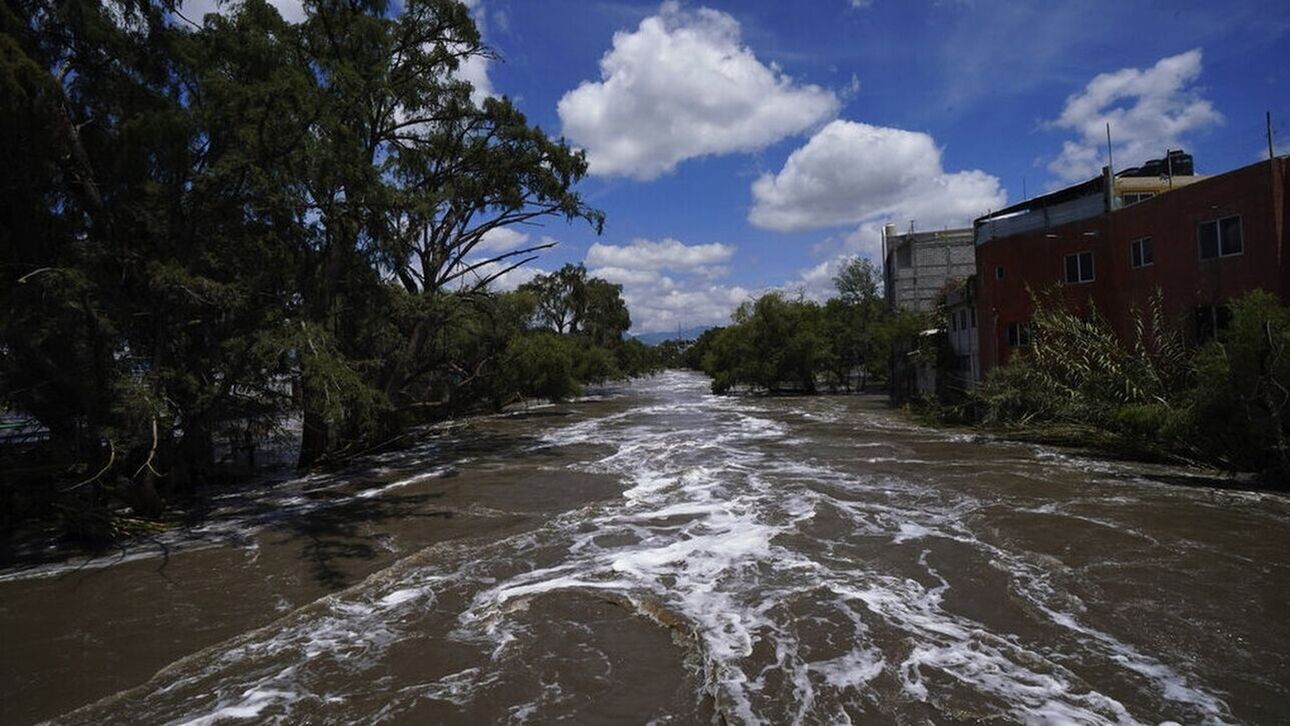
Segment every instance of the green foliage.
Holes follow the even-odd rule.
[[[584,265],[565,264],[560,270],[549,274],[538,275],[520,287],[521,291],[531,295],[537,303],[535,321],[539,326],[549,328],[559,333],[584,334],[597,346],[612,346],[621,340],[631,325],[630,313],[621,297],[622,287],[598,278],[588,278]]]
[[[883,376],[890,350],[889,314],[878,294],[878,274],[870,261],[852,257],[833,280],[839,294],[822,305],[802,299],[792,300],[775,291],[740,306],[728,327],[711,329],[678,355],[680,365],[701,369],[713,378],[713,392],[725,393],[740,389],[753,391],[814,393],[821,385],[831,390],[852,390],[857,382],[862,389],[870,378]]]
[[[838,292],[838,298],[844,305],[856,305],[877,302],[881,302],[878,295],[880,280],[880,274],[870,260],[853,256],[833,279],[834,285]]]
[[[571,341],[545,330],[517,338],[508,348],[502,363],[502,367],[517,392],[526,397],[534,397],[557,401],[573,397],[581,390],[574,375],[574,354]]]
[[[573,365],[574,375],[577,380],[592,383],[602,383],[620,377],[616,356],[606,348],[594,345],[575,345],[573,353]]]
[[[1290,309],[1267,292],[1257,291],[1232,302],[1232,322],[1217,340],[1201,348],[1193,359],[1196,386],[1191,394],[1198,443],[1231,466],[1261,471],[1284,486],[1290,483],[1290,455],[1287,451],[1287,439],[1290,429]]]
[[[1047,296],[1037,296],[1030,349],[1007,365],[995,369],[974,395],[987,423],[1007,426],[1078,425],[1115,435],[1121,444],[1136,450],[1191,460],[1206,460],[1236,469],[1260,471],[1282,483],[1290,481],[1290,465],[1287,460],[1287,414],[1290,403],[1290,309],[1265,291],[1255,291],[1231,303],[1232,321],[1216,340],[1189,351],[1180,325],[1164,316],[1162,297],[1155,295],[1145,310],[1135,313],[1131,339],[1124,341],[1096,311],[1080,316]]]
[[[654,372],[664,367],[662,352],[645,344],[639,340],[632,338],[623,341],[621,345],[616,348],[615,353],[617,368],[620,375],[632,377]]]
[[[574,360],[574,375],[582,383],[602,383],[608,380],[647,373],[658,368],[657,355],[638,340],[625,338],[632,323],[625,301],[621,298],[622,286],[589,276],[583,265],[567,264],[556,272],[537,276],[520,287],[521,293],[528,295],[535,301],[534,323],[539,327],[570,336],[576,342]]]
[[[704,369],[713,379],[713,392],[725,393],[739,386],[775,392],[785,388],[814,393],[819,343],[817,328],[820,307],[812,302],[786,300],[781,293],[772,292],[739,307],[733,317],[735,324],[724,329],[715,339],[703,362]]]
[[[1170,410],[1180,405],[1179,395],[1187,383],[1187,364],[1181,331],[1165,319],[1160,294],[1152,297],[1148,309],[1134,314],[1134,338],[1126,344],[1095,309],[1083,316],[1063,305],[1055,295],[1036,295],[1030,347],[1010,365],[995,369],[976,393],[987,423],[1026,424],[1037,421],[1075,423],[1128,433],[1140,441],[1147,438],[1142,428],[1152,421],[1162,422],[1172,417]]]
[[[716,326],[705,331],[681,353],[681,366],[691,370],[704,370],[703,360],[708,354],[716,340],[720,337],[725,328],[721,326]]]
[[[3,516],[9,521],[12,501],[85,513],[82,522],[110,522],[106,508],[122,502],[154,515],[167,498],[217,474],[213,443],[231,430],[265,431],[295,413],[304,417],[303,466],[362,450],[416,423],[526,396],[567,397],[577,388],[576,374],[597,378],[644,370],[649,361],[620,342],[631,322],[617,286],[578,276],[577,344],[528,331],[540,301],[530,293],[491,294],[489,283],[551,245],[545,242],[490,256],[479,244],[492,230],[551,217],[602,227],[604,217],[573,190],[588,169],[584,154],[545,134],[504,98],[472,103],[470,86],[452,73],[468,58],[488,54],[465,6],[454,0],[410,0],[393,9],[383,2],[307,2],[305,22],[290,25],[264,0],[247,0],[192,25],[170,21],[172,3],[149,0],[70,2],[21,1],[0,6],[0,180],[7,194],[0,211],[0,404],[36,418],[49,432],[49,442],[0,456],[30,474],[4,481]],[[596,348],[574,365],[584,337]]]

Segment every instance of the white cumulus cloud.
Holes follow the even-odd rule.
[[[591,173],[648,180],[673,170],[682,160],[708,155],[757,150],[786,137],[806,131],[836,115],[840,102],[833,92],[819,86],[796,84],[775,65],[765,66],[741,40],[741,27],[733,16],[708,8],[685,12],[677,2],[665,2],[658,13],[643,20],[634,32],[616,32],[611,49],[600,59],[601,81],[587,81],[563,96],[557,106],[565,135],[588,152]]]
[[[623,285],[623,298],[627,303],[633,319],[633,331],[639,334],[726,323],[736,306],[750,297],[750,291],[742,287],[719,284],[716,280],[729,273],[724,264],[730,261],[736,250],[734,246],[718,243],[688,245],[676,239],[666,238],[661,240],[636,239],[625,245],[592,244],[585,259],[590,275]]]
[[[764,173],[752,186],[754,201],[748,220],[760,227],[787,232],[860,223],[856,234],[870,235],[886,219],[906,227],[911,219],[920,230],[965,225],[988,210],[1004,207],[1006,194],[995,177],[978,170],[947,173],[942,166],[941,152],[929,134],[842,120],[836,120],[821,129],[804,146],[793,152],[777,174]],[[848,249],[856,250],[869,246],[865,240],[846,240]]]
[[[731,259],[736,249],[732,246],[719,243],[688,245],[674,239],[666,238],[659,241],[636,239],[627,245],[615,246],[596,243],[591,246],[587,254],[586,261],[589,266],[634,270],[654,271],[669,270],[686,273],[695,273],[707,275],[722,274],[721,265]]]
[[[633,322],[632,331],[637,334],[656,332],[683,330],[697,326],[725,325],[730,323],[730,316],[738,305],[753,298],[756,292],[743,287],[712,284],[677,283],[669,280],[671,286],[624,286],[623,296],[629,307]]]
[[[1199,48],[1164,58],[1148,69],[1126,68],[1094,77],[1083,90],[1069,97],[1060,116],[1048,125],[1075,132],[1079,138],[1064,142],[1062,151],[1048,166],[1049,170],[1064,181],[1079,181],[1096,175],[1105,161],[1106,124],[1110,123],[1114,156],[1117,167],[1131,166],[1162,155],[1166,148],[1181,146],[1185,135],[1223,124],[1224,118],[1193,85],[1203,70],[1203,55]]]
[[[503,262],[487,262],[462,275],[453,283],[457,289],[467,290],[472,289],[484,280],[490,280],[488,287],[491,291],[501,292],[512,291],[539,275],[551,274],[548,270],[526,264],[510,269],[514,263]],[[477,264],[479,260],[467,260],[462,263],[462,268]]]
[[[220,14],[231,12],[240,4],[237,0],[183,0],[180,5],[180,11],[186,18],[200,25],[205,15],[213,13]],[[267,0],[268,4],[276,8],[284,20],[291,23],[299,23],[306,19],[303,0]]]
[[[498,227],[487,231],[472,251],[475,254],[508,252],[531,244],[529,234],[510,227]],[[552,238],[544,235],[538,244],[550,244],[556,241]]]
[[[492,62],[491,58],[484,55],[473,55],[463,60],[454,75],[457,78],[471,83],[473,88],[471,95],[471,101],[477,105],[482,105],[485,99],[496,95],[489,74],[489,69]],[[463,0],[464,5],[468,8],[482,37],[488,32],[486,11],[482,0]]]
[[[838,296],[833,280],[854,257],[848,254],[844,254],[821,262],[816,265],[800,270],[796,279],[783,286],[786,292],[800,292],[809,299],[819,302]]]

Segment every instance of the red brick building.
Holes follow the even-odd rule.
[[[1290,157],[1279,157],[1220,175],[1207,177],[1107,213],[1116,200],[1105,192],[1109,175],[976,220],[977,305],[981,373],[1007,361],[1011,352],[1028,344],[1028,322],[1034,312],[1030,292],[1057,287],[1068,302],[1082,308],[1092,303],[1122,336],[1131,333],[1133,307],[1142,307],[1157,288],[1161,290],[1167,313],[1185,320],[1192,336],[1202,338],[1223,321],[1225,302],[1255,289],[1263,289],[1290,301],[1290,236],[1287,229],[1290,206],[1286,191]],[[1030,226],[1016,234],[1007,231]]]

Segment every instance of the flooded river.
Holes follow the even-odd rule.
[[[706,378],[670,372],[593,399],[439,427],[416,447],[345,472],[284,482],[266,495],[225,495],[207,519],[106,558],[0,571],[0,722],[212,724],[226,721],[454,723],[528,722],[741,723],[1283,723],[1290,718],[1290,497],[1215,487],[1185,471],[1094,458],[916,427],[886,409],[878,397],[719,398],[708,395]]]

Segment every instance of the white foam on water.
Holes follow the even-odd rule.
[[[934,534],[934,530],[912,522],[901,522],[899,525],[899,531],[892,541],[897,544],[912,540],[925,538]]]
[[[1111,654],[1112,660],[1155,683],[1162,697],[1168,700],[1195,706],[1211,722],[1219,722],[1226,718],[1228,709],[1222,700],[1190,685],[1188,679],[1174,669],[1153,658],[1143,654],[1133,647],[1106,633],[1081,625],[1073,614],[1043,608],[1044,612],[1057,624],[1094,640]]]
[[[241,694],[241,699],[234,704],[220,706],[211,713],[188,720],[173,722],[187,726],[210,726],[228,720],[244,720],[253,719],[261,715],[265,708],[275,703],[290,699],[291,693],[269,689],[252,688]]]
[[[531,619],[515,617],[553,594],[610,594],[685,635],[697,648],[704,687],[727,720],[741,723],[850,721],[839,705],[887,673],[907,698],[935,704],[943,682],[1003,704],[1006,719],[1030,723],[1136,723],[1128,707],[1082,680],[1071,663],[1088,653],[1116,666],[1166,700],[1187,705],[1208,722],[1228,719],[1226,706],[1178,670],[1070,616],[1072,597],[1053,586],[1050,575],[1072,576],[1060,564],[983,542],[969,526],[973,511],[989,504],[936,485],[922,465],[905,478],[840,468],[814,458],[811,446],[783,444],[808,437],[750,401],[707,396],[706,381],[685,375],[659,377],[663,400],[617,413],[550,428],[535,448],[579,446],[572,468],[620,477],[624,496],[554,517],[533,531],[434,557],[410,558],[408,564],[251,636],[184,682],[209,682],[217,709],[259,709],[322,696],[317,685],[282,670],[281,664],[304,670],[321,660],[359,675],[379,663],[386,650],[405,636],[416,614],[437,606],[449,592],[466,604],[448,638],[478,647],[480,662],[427,684],[408,687],[386,713],[394,718],[407,700],[431,698],[461,705],[498,695],[489,690],[535,636]],[[946,608],[950,583],[916,547],[955,546],[1005,571],[1016,594],[1032,602],[1055,627],[1078,636],[1070,642],[1029,643]],[[945,439],[889,418],[863,412],[853,425],[891,432],[898,441]],[[918,579],[881,558],[852,557],[857,542],[913,563]],[[511,707],[510,719],[533,720],[550,701],[544,697]],[[873,636],[877,623],[901,634],[900,644],[878,643]],[[842,522],[840,533],[817,534],[824,514]],[[1054,455],[1049,463],[1081,470],[1085,463]],[[219,675],[233,663],[241,675],[226,682]],[[897,457],[874,457],[879,463],[911,462]]]
[[[451,473],[458,467],[454,464],[437,466],[430,469],[389,483],[384,485],[363,490],[356,495],[361,498],[370,498],[380,496],[393,490],[403,488],[407,486],[442,477]]]
[[[405,588],[407,589],[398,590],[385,596],[379,601],[382,606],[391,607],[399,605],[422,596],[424,592],[414,588]]]

